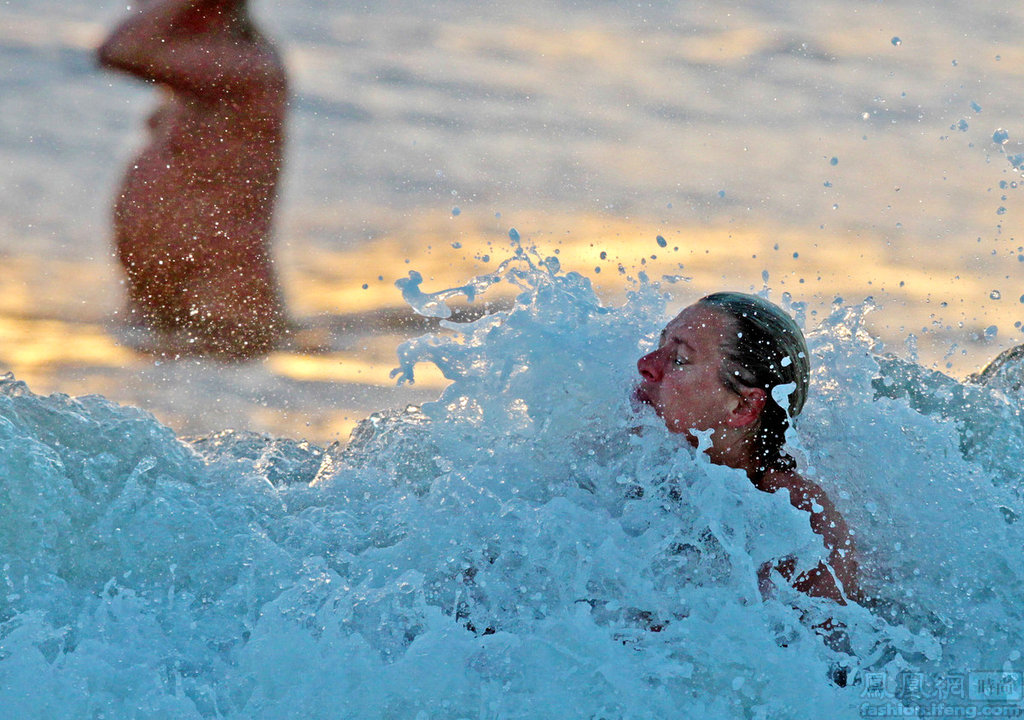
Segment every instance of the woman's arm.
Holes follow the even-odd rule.
[[[97,51],[101,65],[122,71],[143,79],[163,84],[174,90],[199,96],[215,97],[258,89],[270,83],[283,87],[285,80],[283,68],[268,43],[255,41],[232,29],[232,23],[240,23],[239,0],[156,0],[128,18],[116,28]]]
[[[796,563],[795,558],[787,557],[780,561],[764,563],[758,571],[758,584],[762,595],[765,599],[771,595],[773,587],[770,576],[773,569],[779,572],[779,574],[797,590],[811,597],[822,597],[830,599],[841,605],[847,604],[847,600],[840,590],[830,569],[824,563],[820,563],[813,569],[802,573],[794,578]]]
[[[793,471],[770,473],[762,488],[772,493],[781,488],[788,489],[791,503],[795,508],[809,512],[812,531],[822,536],[825,546],[830,550],[827,566],[824,562],[794,578],[795,562],[791,559],[782,561],[774,566],[796,589],[812,597],[826,597],[844,605],[848,599],[856,601],[860,598],[859,581],[859,571],[854,544],[847,525],[831,501],[821,488]],[[763,567],[760,579],[763,591],[767,575]]]

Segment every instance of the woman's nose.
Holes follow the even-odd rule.
[[[638,370],[641,376],[646,380],[652,382],[658,382],[662,379],[663,373],[662,364],[660,361],[660,350],[656,350],[640,358],[637,364]]]

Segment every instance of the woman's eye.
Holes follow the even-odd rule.
[[[673,364],[676,366],[683,366],[688,364],[688,360],[684,357],[678,356],[674,358]]]

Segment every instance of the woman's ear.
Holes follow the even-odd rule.
[[[758,421],[767,401],[767,394],[763,389],[743,387],[737,391],[739,399],[726,421],[728,427],[737,429],[750,426]]]

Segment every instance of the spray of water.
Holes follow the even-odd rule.
[[[425,294],[415,274],[401,288],[413,309],[438,318],[451,317],[446,302],[457,294],[476,296],[499,282],[519,288],[514,306],[467,323],[439,320],[438,330],[399,347],[399,380],[414,381],[417,363],[435,363],[452,383],[433,404],[368,418],[345,447],[324,448],[230,431],[185,443],[144,413],[96,398],[38,397],[10,376],[0,382],[0,705],[10,717],[282,718],[287,717],[430,718],[788,718],[857,717],[866,672],[1020,669],[1022,546],[1019,466],[1024,457],[1017,399],[1011,386],[963,385],[906,361],[878,357],[861,323],[867,308],[840,306],[808,337],[815,367],[810,400],[790,440],[806,472],[825,488],[856,532],[872,602],[842,607],[780,587],[768,601],[757,590],[757,567],[788,555],[808,569],[827,554],[807,517],[781,496],[759,492],[740,471],[714,466],[628,400],[638,358],[662,328],[666,301],[655,284],[640,281],[620,308],[602,305],[586,278],[519,248],[496,272],[458,288]],[[829,617],[846,627],[845,640],[827,643],[814,627]]]

